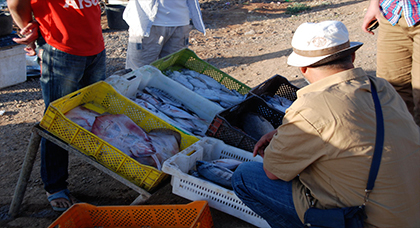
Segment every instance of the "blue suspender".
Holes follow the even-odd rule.
[[[381,106],[376,88],[372,80],[368,79],[370,80],[372,96],[374,101],[375,106],[376,120],[377,123],[376,128],[376,135],[375,148],[370,168],[368,181],[366,189],[365,204],[367,200],[369,195],[372,190],[377,176],[381,160],[384,142],[384,121]]]

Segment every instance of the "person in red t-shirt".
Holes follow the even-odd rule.
[[[93,83],[105,79],[105,49],[100,20],[102,15],[98,0],[17,0],[8,0],[8,6],[14,20],[21,29],[20,33],[26,37],[13,40],[18,43],[27,45],[26,50],[30,56],[35,54],[35,39],[37,46],[38,56],[41,61],[41,74],[40,83],[46,109],[50,102]],[[74,199],[67,188],[68,168],[68,155],[67,151],[49,141],[42,139],[41,144],[41,175],[48,198],[53,209],[57,211],[63,211],[67,209],[74,203]]]

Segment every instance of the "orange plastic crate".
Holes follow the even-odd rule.
[[[135,227],[154,228],[160,227],[185,228],[209,228],[213,227],[213,222],[207,201],[195,201],[185,205],[151,205],[129,206],[95,206],[85,203],[79,203],[75,204],[65,212],[55,221],[48,227],[50,228],[111,228]]]

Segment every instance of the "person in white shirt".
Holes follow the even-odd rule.
[[[123,18],[129,26],[129,40],[127,50],[126,65],[126,69],[135,69],[151,63],[159,59],[175,52],[181,49],[188,47],[189,34],[193,26],[199,31],[205,34],[205,28],[198,0],[130,0],[123,14]]]

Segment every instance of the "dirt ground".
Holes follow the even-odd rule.
[[[296,28],[303,22],[317,22],[325,20],[340,20],[348,27],[351,41],[359,41],[365,43],[357,52],[355,66],[364,68],[368,73],[376,74],[376,37],[365,33],[361,29],[362,20],[368,4],[368,0],[288,1],[238,0],[234,1],[222,0],[200,0],[207,33],[205,36],[197,31],[191,31],[190,48],[202,59],[249,86],[254,87],[276,74],[280,74],[299,87],[305,86],[304,80],[298,75],[296,69],[286,65],[287,56],[291,53],[291,39]],[[48,203],[40,176],[40,161],[38,153],[29,181],[19,215],[13,220],[7,215],[30,137],[32,126],[42,119],[44,107],[38,77],[29,77],[26,82],[0,89],[0,111],[5,111],[0,117],[0,227],[48,227],[60,214],[52,210]],[[137,192],[128,187],[80,159],[70,154],[69,173],[69,188],[80,201],[96,205],[128,205],[138,196]],[[106,16],[103,16],[103,33],[107,50],[107,75],[124,68],[128,31],[110,30],[107,26]],[[172,194],[170,182],[164,182],[146,203],[151,205],[160,204],[186,204],[190,201]],[[211,209],[215,227],[254,227],[244,221],[221,212],[215,209]],[[312,8],[296,15],[286,14],[286,8],[298,3],[305,4]]]

